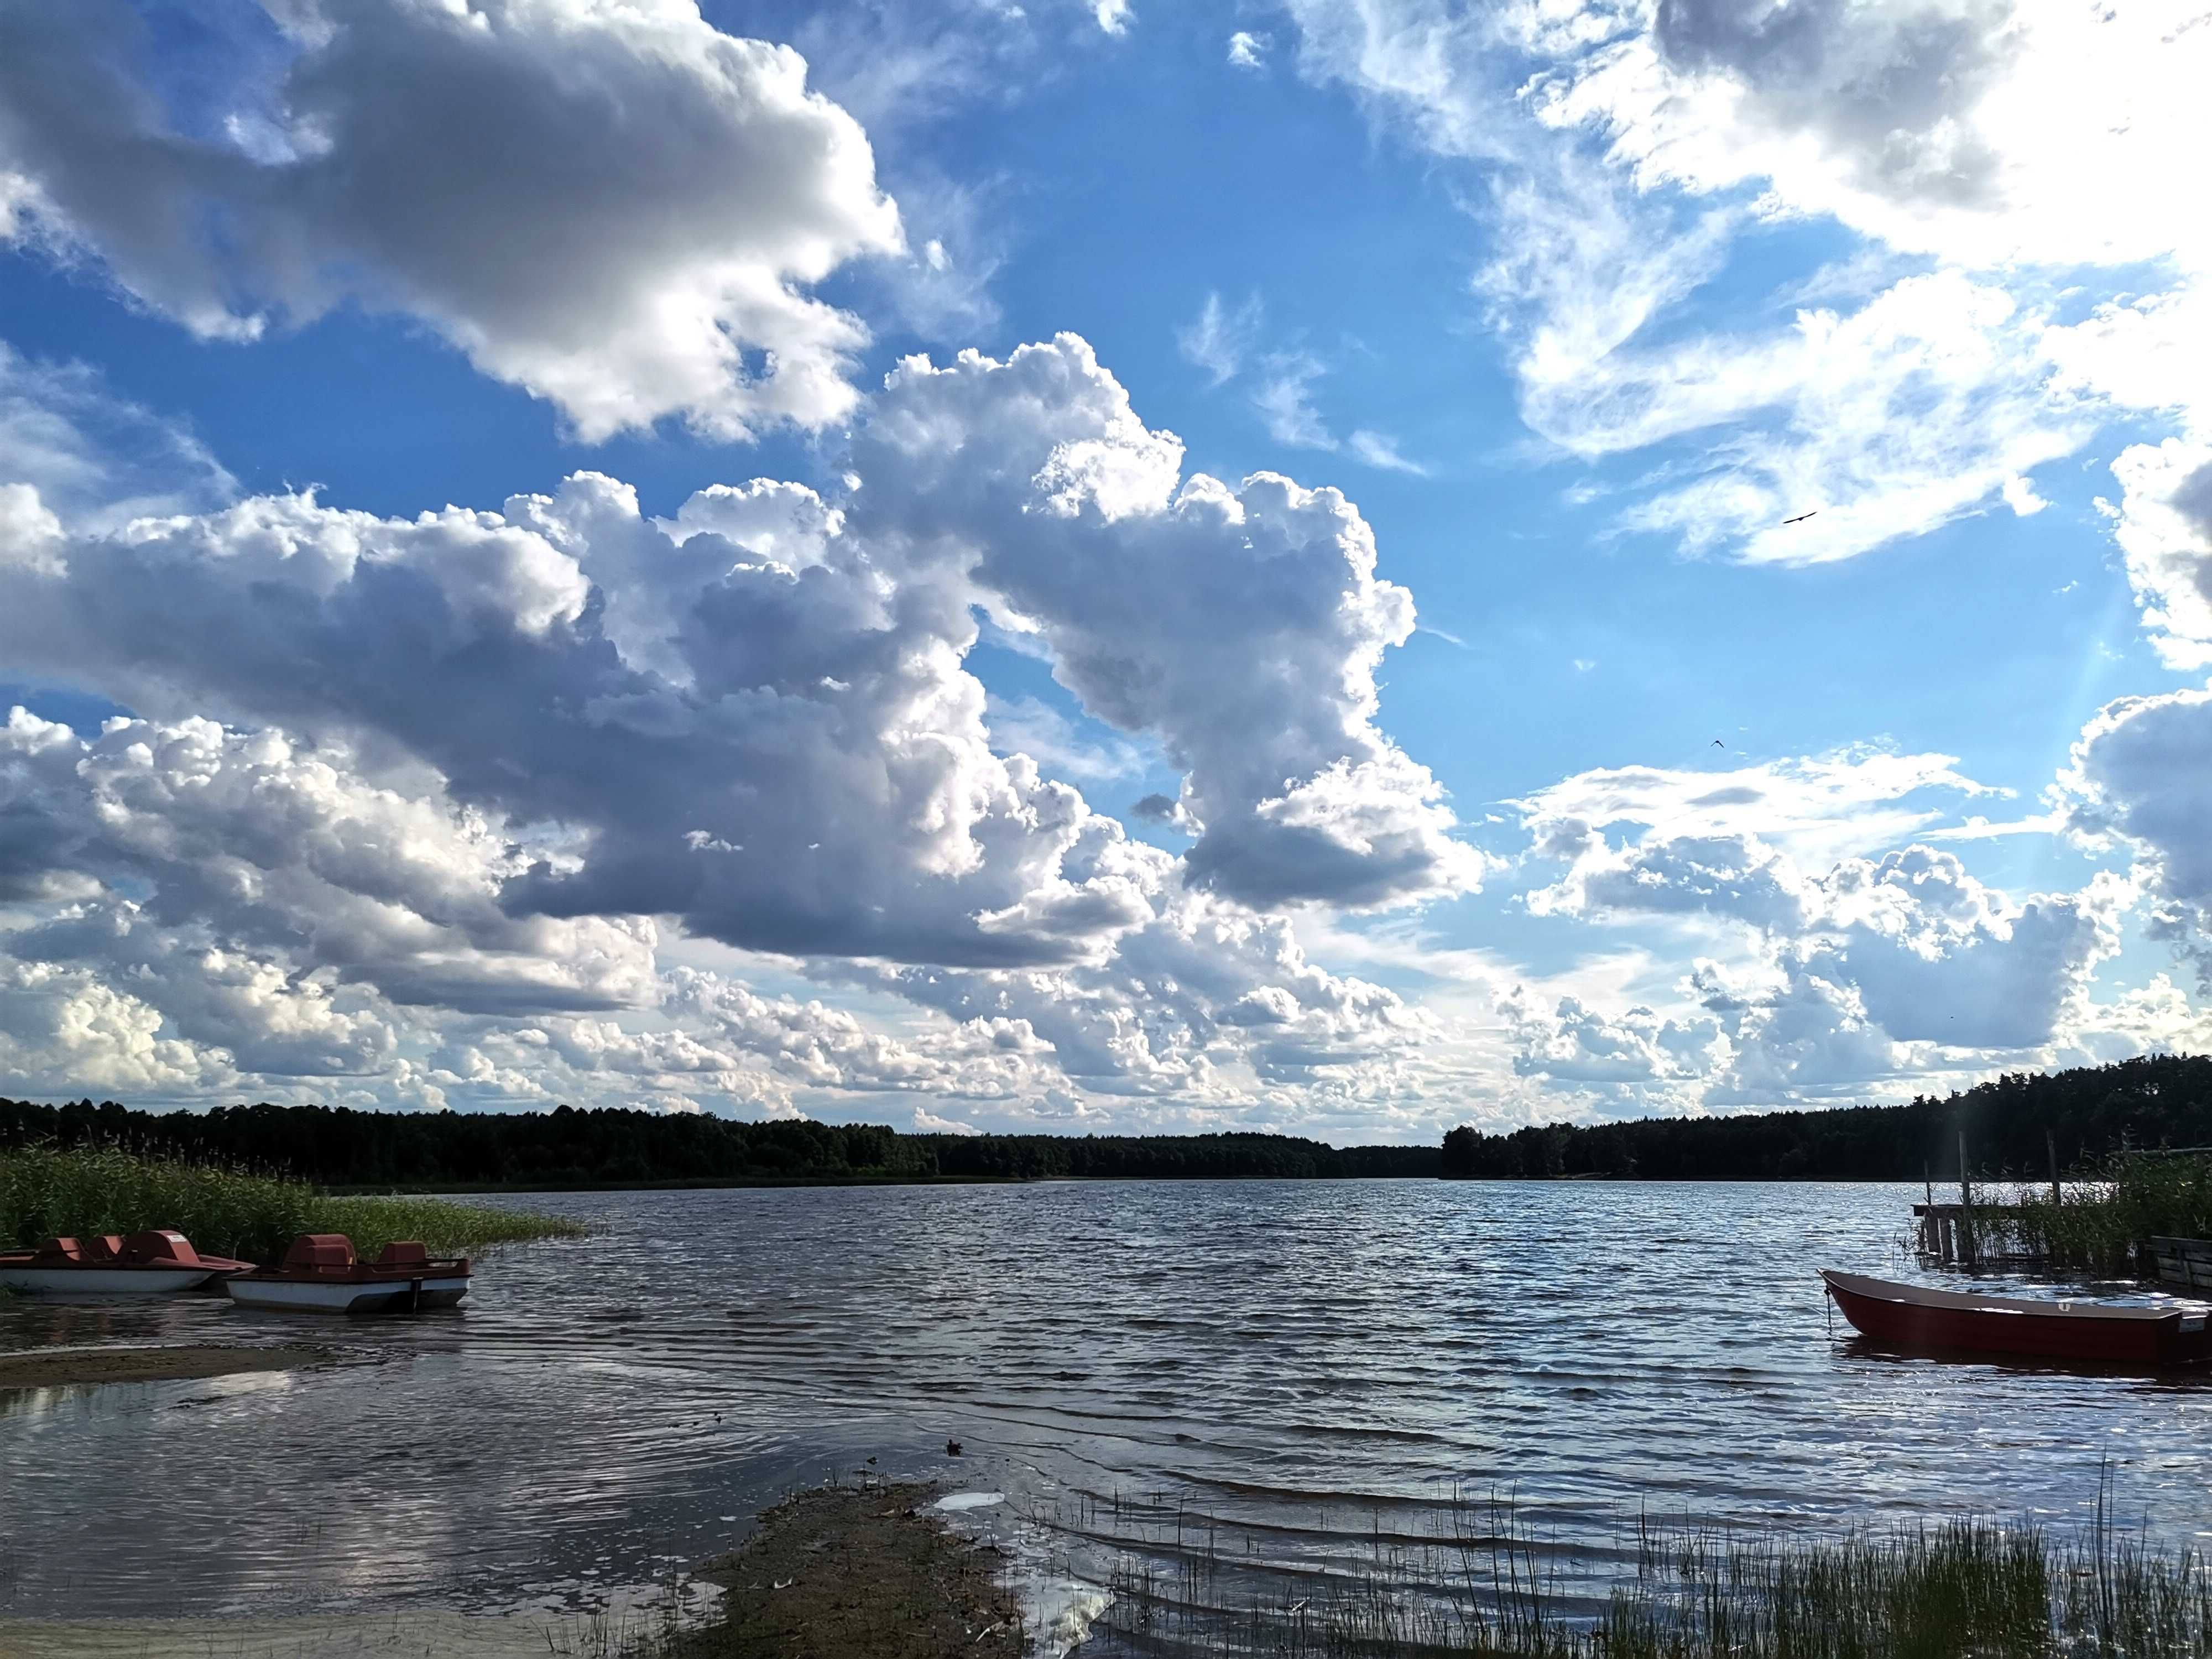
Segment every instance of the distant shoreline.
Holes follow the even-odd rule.
[[[2132,1151],[2212,1146],[2212,1057],[2159,1054],[2046,1074],[2013,1073],[1945,1099],[1522,1127],[1488,1133],[1464,1122],[1431,1144],[1341,1145],[1255,1128],[1168,1134],[908,1131],[885,1125],[781,1118],[757,1121],[615,1107],[504,1112],[384,1112],[270,1103],[155,1112],[84,1099],[57,1105],[0,1099],[0,1146],[100,1145],[241,1171],[279,1174],[336,1191],[450,1193],[674,1190],[763,1187],[995,1184],[1044,1179],[1398,1179],[1862,1182],[2045,1181],[2104,1176]]]

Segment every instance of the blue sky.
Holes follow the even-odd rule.
[[[2179,194],[2212,25],[2149,5],[2066,13],[1983,0],[1516,3],[737,7],[602,0],[240,3],[0,10],[0,691],[21,707],[0,770],[0,1089],[189,1104],[248,1097],[502,1109],[569,1101],[970,1127],[1283,1127],[1342,1139],[1426,1139],[1443,1127],[1901,1097],[1992,1073],[2204,1044],[2212,655],[2212,227]]]

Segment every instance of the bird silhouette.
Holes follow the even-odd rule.
[[[1803,514],[1784,520],[1784,527],[1802,522],[1817,514],[1818,508]]]
[[[1726,747],[1724,741],[1720,739],[1714,739],[1714,746]]]

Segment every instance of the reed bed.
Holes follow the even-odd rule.
[[[1086,1652],[1162,1659],[2212,1659],[2212,1575],[2194,1550],[2158,1551],[2109,1527],[2101,1510],[2095,1524],[2063,1539],[2033,1523],[1964,1518],[1812,1540],[1776,1534],[1638,1528],[1632,1578],[1558,1560],[1503,1511],[1473,1523],[1462,1509],[1449,1535],[1427,1543],[1390,1546],[1364,1573],[1261,1577],[1228,1573],[1207,1545],[1188,1552],[1168,1570],[1128,1564],[1115,1574],[1113,1601]]]
[[[175,1228],[205,1252],[255,1261],[276,1261],[296,1233],[343,1232],[366,1255],[396,1239],[419,1240],[435,1253],[459,1252],[498,1243],[581,1234],[581,1225],[564,1218],[424,1198],[333,1197],[295,1180],[176,1160],[138,1156],[116,1148],[30,1146],[0,1152],[0,1248],[31,1247],[48,1237],[123,1234],[157,1228]]]
[[[2212,1238],[2212,1157],[2131,1154],[2115,1159],[2102,1178],[2057,1190],[2023,1186],[2001,1198],[1980,1231],[2003,1254],[2094,1273],[2148,1274],[2141,1247],[2152,1237]]]

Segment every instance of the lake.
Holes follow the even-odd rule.
[[[1360,1566],[1383,1539],[1422,1535],[1455,1495],[1509,1497],[1531,1530],[1598,1571],[1624,1558],[1638,1515],[1812,1528],[1966,1511],[2073,1520],[2091,1510],[2107,1470],[2124,1516],[2168,1542],[2212,1538],[2212,1384],[1894,1358],[1867,1351],[1827,1319],[1816,1267],[1918,1276],[1900,1249],[1917,1189],[1902,1185],[1354,1182],[1091,1183],[532,1195],[512,1202],[586,1218],[593,1235],[490,1255],[463,1311],[415,1320],[335,1322],[244,1312],[202,1297],[102,1308],[0,1300],[0,1350],[56,1342],[340,1340],[381,1363],[293,1374],[0,1395],[0,1613],[17,1618],[581,1607],[720,1547],[758,1505],[794,1485],[863,1469],[931,1474],[1006,1498],[962,1513],[1016,1547],[1038,1585],[1099,1583],[1125,1556],[1164,1560],[1181,1526],[1239,1566]]]

